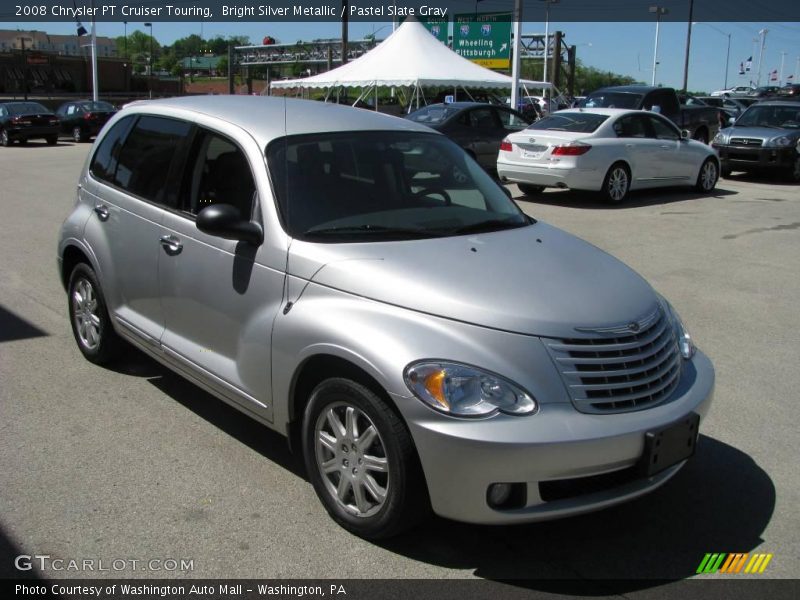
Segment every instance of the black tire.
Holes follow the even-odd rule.
[[[719,179],[719,166],[717,162],[714,158],[709,157],[705,160],[700,169],[695,185],[696,191],[707,194],[712,192]]]
[[[788,181],[798,183],[800,183],[800,153],[797,153],[794,159],[793,165],[788,169],[786,174]]]
[[[83,131],[80,126],[75,126],[72,131],[72,135],[73,141],[77,143],[81,143],[85,141],[86,137]]]
[[[709,140],[708,139],[708,132],[704,129],[698,129],[694,134],[693,139],[707,145]]]
[[[95,273],[91,267],[85,263],[79,263],[73,270],[69,278],[68,291],[68,309],[72,331],[79,349],[86,359],[93,363],[100,365],[107,364],[119,355],[123,345],[123,341],[114,330],[109,316],[103,294]],[[82,330],[81,323],[90,319],[94,322],[94,327],[88,327]],[[86,283],[90,286],[91,294],[86,293]],[[96,335],[93,337],[88,329],[93,329]],[[86,305],[81,304],[85,299]]]
[[[58,141],[58,136],[56,135],[53,135],[46,137],[46,143],[49,145],[56,145]]]
[[[611,166],[604,179],[601,191],[602,196],[608,203],[615,204],[620,204],[628,197],[630,186],[631,175],[630,170],[626,164],[619,162]]]
[[[27,145],[28,141],[28,139],[23,137],[18,139],[18,143],[22,146]]]
[[[544,192],[545,186],[540,186],[531,184],[519,183],[517,185],[519,189],[524,195],[529,196],[533,196],[538,195]]]
[[[0,144],[4,147],[8,147],[11,145],[12,141],[7,131],[6,130],[2,130],[1,132],[0,130]]]
[[[304,414],[302,447],[307,473],[316,493],[330,515],[337,523],[355,535],[373,540],[391,537],[417,524],[429,511],[428,495],[414,445],[406,425],[385,400],[365,386],[349,379],[332,378],[322,381],[312,392]],[[350,409],[356,426],[350,431],[334,428],[330,420],[329,410],[340,425],[345,425]],[[385,473],[366,465],[376,464],[376,458],[386,467]],[[365,440],[371,425],[378,434]],[[371,493],[370,488],[383,493],[383,500]],[[324,463],[329,463],[334,470],[323,472]],[[358,441],[369,444],[362,448]],[[330,432],[338,431],[335,438]],[[319,441],[324,437],[328,442]]]
[[[732,169],[728,166],[725,166],[723,163],[720,168],[720,177],[726,178],[730,177],[732,173]]]

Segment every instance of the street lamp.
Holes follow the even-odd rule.
[[[123,21],[124,27],[124,54],[126,61],[128,57],[128,49],[127,28],[127,21]]]
[[[150,29],[150,49],[148,63],[149,61],[148,72],[148,79],[149,97],[152,98],[152,86],[153,64],[153,24],[147,21],[144,25],[145,27]]]
[[[91,40],[90,45],[91,55],[92,77],[93,101],[97,102],[99,97],[98,84],[97,52],[96,41],[96,32],[94,12],[94,0],[92,0],[91,3],[92,20],[91,27]],[[80,37],[86,35],[87,31],[80,21],[77,21],[77,35]]]
[[[656,86],[656,78],[658,62],[658,53],[659,35],[660,21],[662,15],[668,14],[669,10],[664,7],[655,5],[649,7],[649,12],[652,14],[656,14],[657,19],[656,24],[655,41],[653,63],[652,86]]]
[[[724,84],[722,89],[727,90],[728,88],[728,82],[729,60],[730,51],[731,33],[727,33],[724,31],[708,23],[694,22],[693,25],[704,25],[713,29],[719,33],[728,37],[727,46],[726,59],[725,72],[725,77]]]
[[[556,4],[560,2],[560,0],[540,0],[546,3],[545,35],[544,40],[544,61],[543,80],[546,84],[548,81],[548,74],[549,46],[549,17],[551,4]],[[545,96],[547,91],[545,88]]]

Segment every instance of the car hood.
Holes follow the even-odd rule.
[[[764,127],[741,127],[733,126],[723,130],[724,134],[729,137],[737,137],[758,138],[764,140],[784,136],[800,138],[800,129],[795,129],[783,128],[779,129]]]
[[[618,260],[588,243],[549,225],[539,222],[528,227],[474,235],[407,241],[335,244],[321,244],[294,240],[287,268],[291,275],[366,298],[441,317],[511,332],[549,337],[582,337],[575,327],[600,327],[625,324],[651,313],[658,304],[656,293],[642,277]],[[290,287],[290,301],[300,301],[301,291]]]

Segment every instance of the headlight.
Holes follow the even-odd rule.
[[[780,136],[782,137],[775,138],[770,140],[767,145],[775,147],[787,147],[793,144],[793,140],[786,136]]]
[[[678,340],[679,348],[682,357],[687,360],[692,358],[696,351],[696,348],[690,335],[686,329],[679,316],[675,310],[667,300],[661,296],[660,298],[668,314],[674,328],[676,336]]]
[[[435,361],[424,361],[410,364],[405,368],[404,377],[406,384],[415,396],[438,411],[457,416],[476,417],[487,416],[500,412],[513,415],[526,415],[536,411],[536,403],[532,396],[515,384],[495,374],[472,367],[455,363]]]
[[[715,136],[712,141],[713,144],[719,144],[723,145],[726,144],[726,137],[722,132],[718,132]]]

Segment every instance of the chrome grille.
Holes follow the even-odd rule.
[[[730,145],[735,146],[757,147],[761,147],[763,143],[763,139],[754,138],[732,137],[730,140]]]
[[[660,308],[656,312],[637,322],[642,329],[634,334],[627,326],[614,328],[594,329],[594,337],[557,340],[548,340],[547,345],[562,375],[574,405],[579,411],[589,413],[608,413],[633,411],[651,407],[669,398],[677,386],[680,372],[680,355],[673,327]]]

